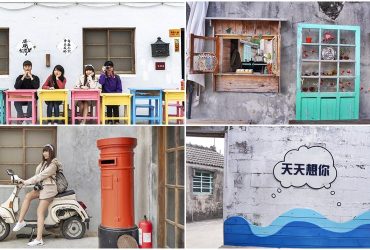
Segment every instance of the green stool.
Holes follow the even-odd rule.
[[[4,89],[0,88],[0,124],[5,124],[5,116],[6,118],[5,113],[5,95],[4,91],[8,89]]]

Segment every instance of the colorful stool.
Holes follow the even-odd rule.
[[[39,101],[39,117],[40,125],[42,124],[44,120],[63,120],[66,125],[68,124],[68,91],[67,89],[63,89],[47,90],[43,89],[38,91]],[[45,102],[46,101],[59,101],[63,102],[64,107],[63,110],[63,116],[55,117],[54,116],[50,117],[44,117],[43,114],[43,102]]]
[[[177,123],[185,121],[184,120],[184,114],[183,110],[184,108],[182,104],[183,103],[185,102],[185,91],[177,90],[164,90],[164,95],[165,105],[164,109],[165,119],[165,124],[168,125],[170,120],[176,120]],[[176,108],[176,114],[174,115],[170,114],[169,109],[171,106]]]
[[[8,89],[1,89],[0,87],[0,124],[4,124],[6,123],[5,110],[5,91]]]
[[[127,121],[127,125],[131,123],[131,99],[132,95],[131,94],[121,93],[102,93],[101,95],[102,99],[101,104],[102,115],[101,116],[102,124],[104,125],[107,119],[108,120],[122,120]],[[124,106],[124,113],[122,117],[107,117],[106,114],[105,109],[106,111],[106,106],[110,106],[111,105]]]
[[[131,89],[130,87],[130,92],[133,96],[132,101],[132,124],[135,124],[139,120],[149,121],[150,124],[155,123],[162,124],[162,94],[163,90],[158,88],[138,89]],[[137,114],[137,109],[148,109],[148,115],[141,115]],[[142,100],[147,101],[143,103],[139,101]]]
[[[31,121],[32,124],[36,124],[37,117],[36,110],[36,102],[35,93],[38,91],[35,89],[20,89],[16,90],[7,90],[5,91],[6,99],[6,123],[9,124],[13,121]],[[16,118],[11,116],[11,110],[12,106],[11,103],[14,102],[31,102],[32,104],[32,116],[28,118],[24,117]]]
[[[80,101],[92,101],[96,102],[96,106],[95,115],[90,116],[86,117],[86,121],[87,120],[96,120],[96,123],[99,124],[101,119],[100,114],[100,92],[102,92],[98,89],[73,89],[75,90],[71,90],[71,94],[72,124],[75,124],[75,120],[80,120],[85,119],[83,116],[77,116],[75,107],[77,102]]]

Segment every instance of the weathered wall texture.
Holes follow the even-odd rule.
[[[320,11],[317,2],[210,2],[207,17],[214,17],[259,18],[276,18],[287,19],[288,21],[282,23],[281,34],[282,43],[281,46],[281,92],[276,94],[213,92],[211,78],[207,78],[207,82],[206,87],[202,93],[200,104],[192,109],[192,118],[197,119],[230,120],[266,124],[275,124],[288,123],[289,120],[295,120],[296,65],[297,24],[302,22],[309,23],[353,25],[357,25],[361,26],[361,85],[365,90],[361,92],[360,103],[360,119],[370,119],[370,96],[369,92],[370,84],[370,18],[368,14],[370,11],[370,3],[366,2],[345,2],[343,9],[337,19],[333,21]],[[206,32],[210,32],[210,28],[206,24]]]
[[[338,246],[370,246],[370,241],[363,237],[361,231],[370,224],[369,214],[370,194],[369,190],[370,178],[370,127],[324,127],[301,126],[299,127],[230,127],[226,138],[227,148],[227,163],[225,169],[224,198],[225,244],[248,245],[285,246],[305,247],[309,244],[318,244],[317,247]],[[276,169],[274,178],[273,171],[274,167],[278,162],[283,161],[287,152],[298,148],[305,153],[298,157],[296,163],[323,164],[325,156],[311,149],[324,148],[333,156],[335,168],[331,166],[327,176],[321,175],[317,172],[313,175],[308,175],[306,164],[303,173],[298,172],[296,166],[290,169],[291,173],[282,174],[282,169]],[[271,237],[259,237],[273,235],[277,240],[280,236],[276,231],[282,228],[286,235],[286,241],[277,242]],[[309,223],[313,229],[305,232],[305,237],[316,243],[308,243],[303,241],[301,229],[307,228]],[[231,231],[236,222],[244,224],[243,229]],[[289,179],[285,182],[279,183],[279,175]],[[243,233],[251,236],[248,241],[239,234]],[[294,231],[287,223],[297,223]],[[330,242],[335,232],[338,242]],[[300,146],[314,147],[307,150]],[[357,237],[362,239],[350,241]],[[326,238],[322,242],[320,237]],[[335,179],[335,169],[337,173]],[[324,227],[327,231],[323,232]]]
[[[134,189],[135,193],[135,222],[137,223],[146,213],[152,219],[156,219],[154,215],[149,213],[149,208],[154,205],[149,203],[151,194],[150,187],[153,185],[149,177],[152,170],[152,129],[149,127],[129,127],[125,128],[115,127],[106,128],[98,127],[67,127],[59,127],[57,132],[58,136],[58,157],[62,162],[64,166],[64,172],[70,184],[70,188],[75,190],[79,199],[85,201],[89,212],[93,217],[91,225],[91,231],[97,231],[97,228],[100,223],[101,208],[100,189],[100,169],[98,165],[99,153],[96,143],[97,139],[116,137],[133,137],[137,138],[137,145],[134,151],[134,163],[135,185]]]
[[[187,196],[186,209],[186,221],[188,222],[204,220],[218,218],[222,218],[223,212],[223,169],[218,167],[213,167],[190,163],[186,163],[187,174],[186,187]],[[192,184],[193,176],[193,172],[195,169],[209,171],[213,173],[213,194],[194,194],[192,191],[193,186]]]

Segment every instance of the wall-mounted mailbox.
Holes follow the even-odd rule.
[[[152,44],[151,43],[152,53],[152,57],[165,57],[169,56],[169,43],[166,43],[162,41],[160,37],[158,37],[156,42]]]

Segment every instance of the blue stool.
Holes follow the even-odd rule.
[[[5,110],[5,93],[4,91],[8,89],[1,89],[0,87],[0,124],[5,124],[5,117],[6,119]]]
[[[163,89],[155,88],[151,88],[147,89],[130,89],[130,93],[133,95],[132,100],[132,124],[136,124],[137,121],[147,121],[151,124],[162,124],[162,97]],[[143,109],[147,110],[147,114],[138,114],[138,109]],[[145,103],[137,103],[141,100],[147,101]]]

